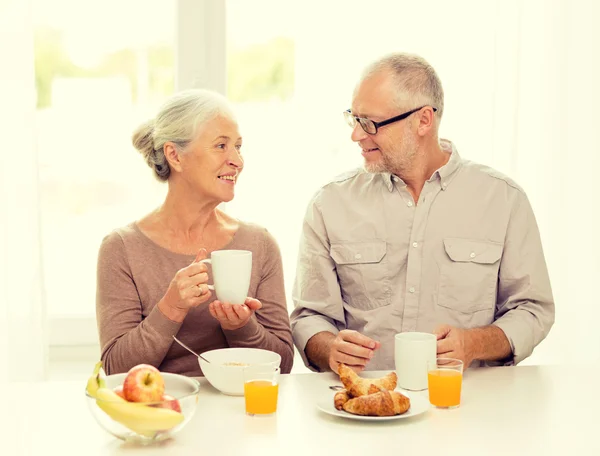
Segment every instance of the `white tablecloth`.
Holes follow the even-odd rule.
[[[600,370],[596,365],[573,368],[524,366],[475,369],[465,372],[461,407],[453,410],[431,409],[424,414],[413,418],[386,422],[362,422],[333,417],[317,410],[316,402],[334,394],[327,386],[340,383],[334,374],[298,374],[281,376],[278,411],[274,417],[249,417],[244,413],[244,397],[229,397],[218,392],[203,379],[197,411],[191,422],[172,440],[150,447],[136,447],[112,437],[99,427],[88,410],[84,395],[85,377],[79,382],[49,382],[3,386],[3,399],[0,403],[0,455],[78,455],[82,456],[134,454],[149,455],[283,455],[287,454],[326,455],[477,455],[600,455]]]

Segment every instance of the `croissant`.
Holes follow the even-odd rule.
[[[397,375],[393,371],[383,377],[376,379],[367,379],[359,377],[353,370],[344,364],[340,364],[338,368],[338,373],[343,384],[348,394],[354,398],[378,392],[380,389],[392,391],[397,387]]]
[[[343,405],[350,399],[350,397],[346,390],[339,390],[334,396],[334,405],[337,410],[341,410],[343,409]]]
[[[403,414],[410,408],[410,399],[396,391],[391,391],[381,390],[380,392],[350,399],[342,405],[344,411],[354,414],[365,416],[391,416]]]

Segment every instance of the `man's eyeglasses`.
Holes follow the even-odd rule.
[[[425,105],[420,107],[380,122],[376,122],[367,118],[354,116],[349,109],[344,112],[344,116],[346,121],[350,127],[355,128],[357,121],[367,134],[375,135],[380,127],[405,119],[405,118],[427,106]],[[433,111],[436,112],[437,108],[433,107]]]

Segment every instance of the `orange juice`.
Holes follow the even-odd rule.
[[[431,404],[437,407],[452,407],[460,405],[462,378],[462,374],[460,371],[447,369],[436,369],[428,372],[428,379],[429,399]]]
[[[270,381],[260,380],[256,380],[244,383],[244,393],[245,397],[246,413],[251,414],[271,414],[275,412],[277,408],[278,389],[278,385],[274,384]]]

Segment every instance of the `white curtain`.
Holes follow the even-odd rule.
[[[353,88],[361,68],[372,59],[391,51],[406,51],[422,55],[436,68],[443,82],[446,96],[446,107],[440,135],[454,141],[463,157],[494,166],[516,180],[526,191],[532,202],[542,237],[556,302],[556,323],[549,336],[523,364],[600,362],[600,333],[596,328],[600,315],[600,299],[595,288],[600,272],[600,188],[595,175],[600,166],[600,147],[594,133],[599,121],[600,93],[598,87],[600,79],[600,2],[593,0],[432,0],[428,2],[398,2],[389,0],[317,2],[310,0],[298,6],[299,24],[312,24],[297,30],[296,103],[306,122],[298,127],[303,134],[294,139],[302,153],[302,164],[306,169],[295,185],[300,185],[307,175],[316,176],[319,184],[334,173],[360,162],[360,158],[341,119],[341,111],[349,107]]]
[[[38,171],[35,147],[35,92],[31,4],[29,0],[0,0],[0,87],[0,125],[2,158],[0,168],[0,382],[11,381],[36,381],[45,379],[47,368],[46,321],[44,312],[40,244],[38,178]]]

